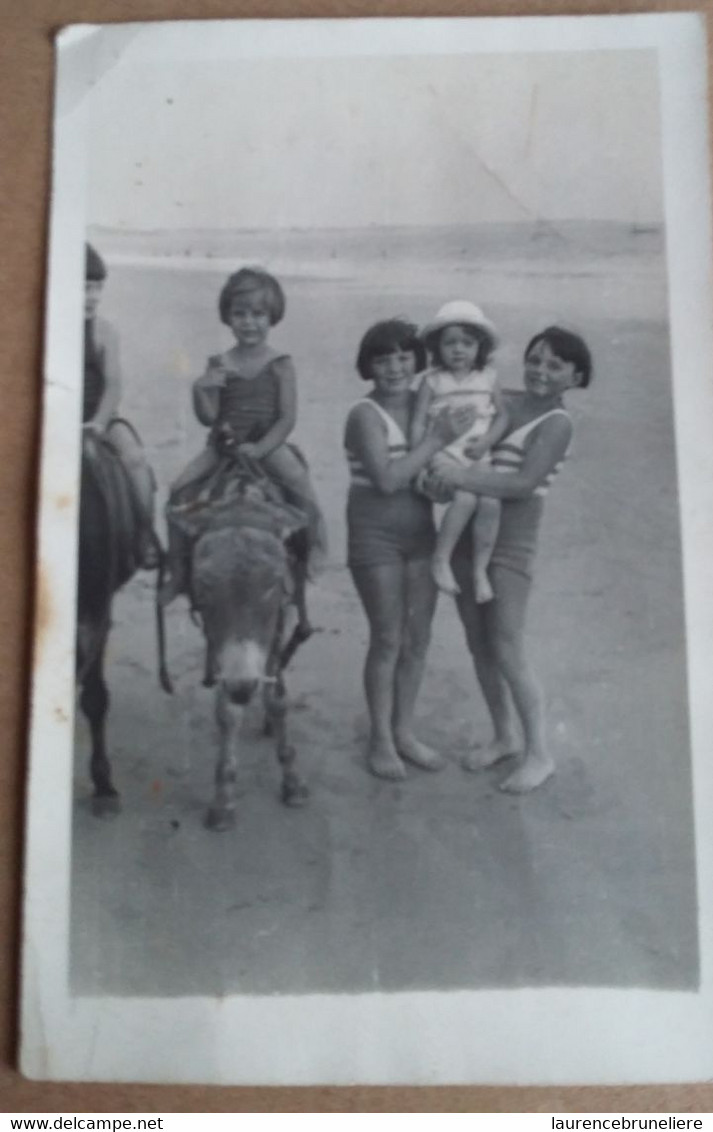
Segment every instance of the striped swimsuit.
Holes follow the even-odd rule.
[[[527,449],[526,440],[542,422],[556,415],[561,415],[570,420],[569,414],[562,408],[556,408],[516,429],[500,441],[492,453],[492,462],[494,467],[501,471],[508,472],[515,472],[520,469]],[[566,451],[564,456],[550,471],[541,483],[535,489],[532,495],[541,498],[546,496],[551,484],[563,465],[568,453]]]
[[[528,579],[532,577],[538,537],[544,502],[550,486],[567,457],[567,452],[527,498],[502,500],[501,520],[497,542],[491,561],[491,567],[511,570]],[[517,472],[521,467],[529,445],[528,441],[544,421],[555,415],[562,415],[569,421],[569,415],[564,408],[555,408],[514,430],[493,449],[492,456],[493,468],[505,473]],[[454,552],[459,556],[472,554],[471,532],[468,528]],[[491,578],[497,596],[497,575]]]
[[[380,492],[373,484],[357,455],[345,447],[350,473],[350,484],[347,507],[348,549],[347,562],[350,567],[376,566],[390,564],[402,564],[406,561],[430,557],[435,547],[435,529],[430,502],[406,487],[389,495]],[[405,455],[408,450],[408,442],[402,430],[390,414],[371,398],[365,397],[354,405],[367,404],[379,415],[385,428],[389,456],[394,459]]]

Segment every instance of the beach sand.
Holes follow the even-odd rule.
[[[308,455],[329,525],[332,562],[309,602],[319,632],[299,653],[289,674],[290,732],[312,792],[309,807],[294,811],[279,804],[279,768],[256,711],[246,721],[236,828],[219,836],[203,829],[202,818],[211,796],[216,747],[212,693],[202,688],[202,640],[181,600],[168,611],[169,658],[177,693],[166,697],[156,679],[152,576],[139,574],[116,599],[108,658],[110,752],[124,810],[111,821],[90,814],[87,724],[77,716],[72,863],[71,983],[74,993],[132,995],[256,994],[567,985],[692,989],[699,979],[680,547],[663,256],[659,236],[630,234],[625,246],[580,230],[564,250],[505,236],[478,256],[478,234],[440,241],[431,231],[404,250],[373,233],[355,245],[319,237],[297,258],[288,241],[263,258],[282,266],[289,311],[273,340],[294,355],[301,385],[297,439]],[[345,564],[343,424],[349,405],[366,391],[352,367],[359,337],[373,320],[400,313],[422,322],[448,298],[468,298],[480,303],[500,328],[504,345],[497,362],[505,386],[518,387],[521,353],[530,336],[552,320],[580,327],[595,356],[596,376],[590,391],[570,395],[576,434],[572,455],[548,499],[529,623],[530,652],[546,692],[557,776],[535,794],[517,799],[497,790],[509,766],[470,776],[457,765],[463,752],[490,732],[452,603],[440,600],[419,711],[422,736],[449,757],[445,771],[390,784],[372,778],[364,765],[366,719],[361,682],[367,627]],[[190,382],[229,340],[215,307],[224,271],[204,260],[183,270],[128,254],[114,258],[102,310],[120,332],[126,388],[122,408],[143,436],[162,491],[204,441],[204,431],[191,416]]]

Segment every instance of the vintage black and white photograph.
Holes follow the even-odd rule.
[[[621,1065],[580,1022],[608,999],[646,1048],[647,1009],[674,1017],[706,992],[705,831],[696,828],[698,753],[711,745],[698,716],[710,610],[697,599],[711,523],[709,434],[708,223],[701,27],[694,16],[628,18],[150,25],[69,29],[60,37],[40,537],[40,586],[59,633],[37,682],[30,787],[24,1056],[37,1075],[215,1080],[481,1080],[634,1079],[636,1059]],[[332,1012],[319,1049],[273,1055],[260,1044],[216,1053],[225,1001],[236,1033],[317,1002]],[[40,1059],[34,1027],[56,980],[85,1039],[49,1040]],[[517,1052],[561,1012],[570,1016],[560,1059]],[[641,1078],[687,1075],[656,1043],[641,1055]],[[67,883],[45,903],[42,871],[53,858]],[[458,1019],[438,1056],[428,1046],[453,1007]],[[40,923],[55,937],[51,961],[30,938]],[[49,802],[43,768],[53,759],[59,794]]]

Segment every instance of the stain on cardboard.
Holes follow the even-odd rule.
[[[54,614],[52,594],[46,570],[40,562],[38,569],[37,580],[35,626],[35,656],[34,663],[35,669],[41,664],[44,646],[47,636],[54,620]]]

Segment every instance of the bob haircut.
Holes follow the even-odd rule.
[[[484,328],[464,323],[453,323],[449,325],[459,325],[478,342],[478,348],[472,369],[479,372],[486,367],[495,349],[495,341],[489,332]],[[440,350],[440,340],[443,333],[448,327],[444,326],[426,336],[425,343],[434,365],[443,368],[444,366]]]
[[[564,361],[573,364],[576,372],[582,377],[578,388],[586,388],[590,383],[592,375],[592,358],[589,348],[580,336],[557,326],[549,326],[539,333],[528,343],[524,353],[525,362],[530,353],[539,343],[544,342],[549,346],[553,354]]]
[[[405,319],[395,318],[375,323],[364,335],[359,346],[356,362],[356,367],[363,380],[372,382],[371,364],[376,357],[388,355],[400,350],[411,352],[415,355],[416,367],[417,372],[423,369],[426,363],[425,349],[418,335],[418,327]]]
[[[107,278],[107,269],[104,261],[97,251],[88,243],[85,246],[85,281],[102,282]]]
[[[258,267],[248,267],[239,270],[229,277],[222,289],[219,298],[219,316],[224,324],[229,325],[229,311],[234,299],[238,296],[250,294],[257,291],[263,294],[270,317],[272,327],[280,322],[284,316],[286,304],[284,293],[280,284],[272,275]]]

